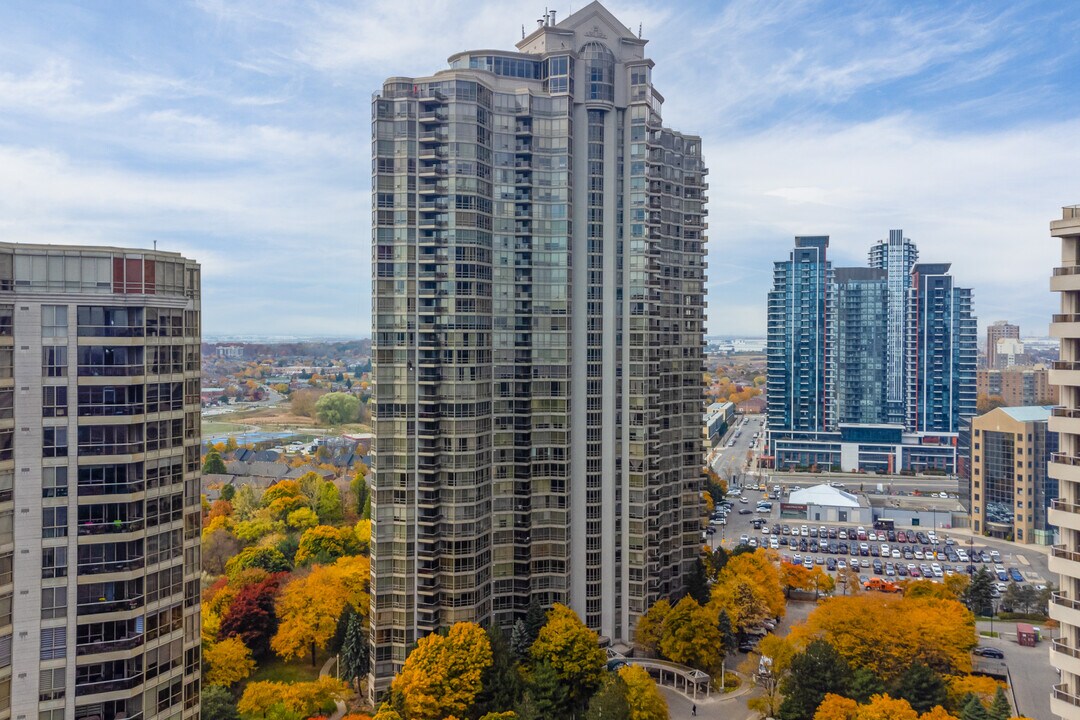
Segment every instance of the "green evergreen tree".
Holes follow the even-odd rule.
[[[1013,715],[1009,701],[1003,689],[999,687],[996,692],[988,712],[990,720],[1009,720]]]
[[[932,669],[923,663],[915,662],[908,667],[900,677],[893,694],[895,697],[907,700],[918,713],[924,713],[938,705],[944,705],[947,699],[946,686],[942,677]]]
[[[569,688],[559,677],[557,672],[548,662],[539,662],[532,669],[527,693],[539,717],[544,718],[559,718],[570,717],[570,705]]]
[[[971,581],[965,591],[963,599],[970,610],[977,615],[988,616],[992,611],[993,594],[995,587],[995,580],[985,566],[980,568],[972,577]]]
[[[475,702],[474,711],[479,715],[502,712],[512,709],[522,693],[522,684],[516,661],[504,633],[496,628],[486,628],[492,652],[492,664],[484,670],[481,679],[481,690]]]
[[[220,495],[221,499],[228,501],[232,501],[236,494],[236,489],[234,485],[230,484],[226,484],[222,487]]]
[[[789,673],[782,682],[781,689],[784,696],[778,715],[781,720],[801,720],[812,717],[827,693],[847,695],[852,681],[852,673],[848,664],[829,643],[822,640],[814,640],[801,652],[795,655],[792,659]]]
[[[617,674],[611,672],[600,689],[590,699],[584,720],[630,720],[630,710],[627,700],[627,691],[626,684]]]
[[[878,694],[883,694],[886,689],[884,684],[880,677],[872,671],[866,668],[860,668],[854,671],[849,694],[851,698],[862,704],[868,703],[872,696]]]
[[[203,475],[212,474],[226,474],[227,470],[224,462],[219,453],[215,450],[211,450],[207,455],[202,470]]]
[[[963,706],[960,716],[960,720],[991,720],[984,706],[976,694],[970,694]]]
[[[368,639],[361,616],[356,612],[350,613],[345,638],[342,644],[340,657],[342,678],[352,684],[356,679],[366,676],[369,670],[369,646]]]
[[[371,518],[371,495],[369,491],[366,496],[361,515],[361,519],[370,520]]]
[[[537,638],[541,630],[547,622],[546,614],[537,600],[533,598],[530,603],[524,619],[524,624],[529,648]]]
[[[721,610],[718,617],[718,628],[720,632],[721,640],[721,649],[725,657],[734,653],[737,648],[737,635],[729,616],[726,610]]]
[[[201,717],[207,720],[239,720],[239,716],[232,693],[224,686],[209,685],[204,687],[201,693]]]
[[[518,619],[513,626],[511,635],[510,644],[511,651],[518,662],[523,662],[528,659],[530,644],[523,620]]]
[[[699,558],[695,563],[692,571],[687,579],[685,587],[686,594],[690,596],[702,606],[708,603],[710,599],[710,593],[705,570],[702,560]]]

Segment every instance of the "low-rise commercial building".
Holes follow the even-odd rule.
[[[1056,405],[1058,401],[1058,388],[1049,382],[1049,369],[1042,365],[1033,366],[1018,366],[1005,369],[981,369],[977,371],[977,392],[979,396],[990,398],[1000,397],[1006,407],[1043,405]]]
[[[873,516],[871,507],[865,496],[855,494],[827,484],[821,484],[792,492],[786,502],[781,503],[780,513],[782,518],[803,519],[814,522],[873,524]]]

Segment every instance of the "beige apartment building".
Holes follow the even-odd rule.
[[[200,682],[200,426],[200,266],[174,253],[95,247],[69,247],[1,243],[0,248],[0,718],[47,720],[181,719],[198,717]]]
[[[994,369],[998,367],[998,341],[1004,339],[1013,339],[1018,340],[1020,336],[1020,329],[1018,325],[1011,324],[1006,321],[996,321],[987,327],[987,335],[985,351],[986,355],[986,367]]]
[[[567,603],[611,645],[632,643],[635,621],[654,601],[680,593],[699,552],[700,520],[706,173],[700,138],[665,128],[644,41],[595,1],[559,22],[550,12],[511,50],[472,50],[452,55],[448,68],[426,77],[390,77],[373,101],[373,370],[375,391],[372,514],[372,694],[383,692],[417,639],[461,620],[509,626],[533,603]]]
[[[1052,501],[1048,521],[1059,529],[1060,544],[1053,546],[1049,564],[1050,571],[1058,574],[1059,590],[1053,594],[1049,614],[1060,623],[1056,638],[1051,641],[1050,652],[1051,662],[1060,672],[1059,681],[1052,688],[1051,709],[1055,715],[1066,720],[1080,720],[1080,206],[1063,207],[1062,218],[1050,223],[1051,236],[1061,239],[1061,266],[1054,269],[1050,284],[1051,290],[1060,293],[1060,313],[1052,316],[1051,335],[1060,339],[1060,359],[1052,365],[1051,380],[1060,390],[1059,406],[1052,411],[1048,427],[1059,434],[1059,452],[1052,456],[1048,474],[1059,482],[1059,498]]]
[[[972,528],[975,532],[1028,544],[1033,543],[1050,544],[1054,530],[1048,526],[1047,511],[1051,500],[1057,497],[1057,481],[1047,476],[1047,467],[1050,455],[1058,450],[1056,433],[1047,431],[1052,408],[1048,406],[999,408],[972,419],[971,490],[971,510]]]
[[[1005,369],[988,369],[984,368],[977,370],[977,394],[981,397],[1001,397],[1005,405],[1011,407],[1043,405],[1057,405],[1059,395],[1057,386],[1050,383],[1050,370],[1041,364],[1027,367],[1016,367]]]

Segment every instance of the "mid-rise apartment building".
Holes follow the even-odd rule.
[[[1002,339],[1012,339],[1019,340],[1020,336],[1020,330],[1019,326],[1003,320],[999,320],[988,326],[987,331],[985,352],[986,358],[986,367],[991,369],[998,368],[998,341]]]
[[[200,495],[200,324],[199,265],[174,253],[93,247],[0,244],[0,718],[102,720],[198,717],[200,681],[199,581]]]
[[[869,253],[870,267],[834,268],[827,257],[829,237],[799,237],[788,259],[774,264],[774,286],[768,297],[767,385],[769,462],[775,467],[812,467],[885,472],[933,469],[954,473],[958,463],[957,442],[961,419],[975,415],[976,321],[972,311],[971,290],[955,287],[947,264],[917,263],[918,249],[900,230],[891,230],[888,239],[875,244]]]
[[[1047,406],[999,408],[971,420],[971,485],[970,489],[972,529],[976,532],[1024,543],[1050,544],[1054,532],[1048,521],[1049,502],[1058,496],[1058,481],[1048,476],[1047,469],[1051,455],[1058,450],[1057,433],[1047,430],[1052,407]]]
[[[1051,456],[1049,475],[1058,481],[1058,498],[1052,501],[1048,521],[1059,529],[1059,544],[1054,546],[1049,561],[1049,570],[1058,574],[1058,591],[1052,594],[1050,616],[1059,623],[1057,637],[1051,641],[1050,660],[1061,674],[1052,690],[1051,709],[1055,716],[1069,720],[1080,720],[1080,206],[1063,207],[1062,219],[1050,222],[1050,235],[1061,240],[1061,266],[1054,269],[1050,284],[1051,290],[1060,293],[1060,313],[1053,316],[1050,331],[1052,337],[1060,338],[1060,360],[1052,365],[1051,382],[1059,387],[1061,405],[1053,409],[1049,422],[1049,430],[1058,433],[1059,452]]]
[[[1005,369],[978,369],[977,374],[977,395],[989,399],[1000,398],[1004,405],[1010,407],[1019,406],[1056,405],[1058,401],[1058,390],[1056,385],[1050,384],[1050,370],[1042,365],[1024,367],[1020,366]]]
[[[644,41],[595,1],[558,23],[550,14],[512,51],[479,50],[458,53],[434,76],[389,78],[373,102],[373,343],[374,409],[372,571],[372,694],[382,693],[416,639],[460,620],[509,626],[531,603],[566,603],[611,644],[630,644],[636,620],[654,601],[680,592],[698,554],[701,481],[705,177],[700,138],[670,130],[661,121],[662,97],[653,85]]]

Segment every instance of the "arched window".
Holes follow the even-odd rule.
[[[588,85],[587,100],[599,100],[609,102],[614,102],[614,82],[615,60],[613,53],[604,45],[598,42],[590,42],[582,47],[580,54],[585,63]]]

